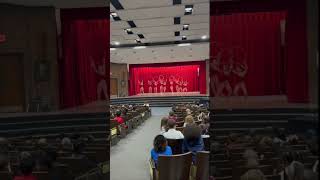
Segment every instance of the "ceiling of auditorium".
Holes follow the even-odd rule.
[[[109,6],[109,0],[0,0],[0,3],[5,3],[21,5],[30,6],[53,6],[59,8],[71,8],[90,7],[105,7]]]
[[[143,63],[188,61],[209,59],[209,45],[208,41],[209,35],[209,0],[111,0],[110,11],[118,16],[118,20],[111,17],[111,46],[117,49],[111,51],[111,62],[120,63]],[[185,15],[186,9],[189,5],[193,6],[192,14]],[[135,49],[131,47],[148,44],[146,49]],[[182,43],[192,41],[191,45],[181,47],[176,44]],[[175,22],[175,17],[179,17],[180,23]],[[133,21],[136,27],[132,26],[128,21]],[[188,25],[188,30],[183,30],[184,25]],[[132,33],[130,35],[125,29],[130,29]],[[142,34],[144,38],[139,37],[138,34]],[[184,35],[187,40],[182,40]],[[136,41],[137,39],[142,43]]]

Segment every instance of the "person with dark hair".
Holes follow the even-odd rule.
[[[116,117],[113,119],[116,120],[119,124],[123,124],[124,123],[124,119],[121,117],[121,113],[122,114],[120,110],[119,109],[116,113]]]
[[[171,111],[170,110],[168,119],[173,119],[171,120],[177,121],[177,119],[173,111]]]
[[[171,147],[167,145],[167,141],[165,137],[162,135],[157,135],[154,140],[153,144],[154,148],[151,151],[151,157],[157,166],[158,156],[161,155],[172,155],[172,151]]]
[[[32,173],[34,169],[35,165],[35,162],[33,158],[29,152],[22,152],[19,157],[19,167],[20,175],[15,176],[14,179],[15,180],[37,180],[37,179]]]
[[[203,151],[204,149],[204,144],[203,140],[201,136],[201,128],[199,127],[195,124],[190,124],[184,128],[184,139],[182,148],[184,153],[188,152],[192,152],[193,156],[193,160],[195,160],[195,156],[198,151]]]
[[[163,133],[167,131],[167,127],[168,119],[167,117],[164,117],[161,119],[160,132]]]
[[[183,134],[179,131],[175,129],[176,127],[176,121],[172,119],[169,119],[167,125],[168,131],[164,133],[163,132],[163,136],[167,139],[182,139],[184,138]]]

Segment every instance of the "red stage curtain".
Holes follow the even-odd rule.
[[[237,13],[221,16],[211,16],[211,57],[213,57],[212,61],[220,53],[222,53],[219,66],[221,71],[225,64],[232,64],[234,69],[236,63],[246,63],[248,68],[247,72],[244,78],[241,78],[233,73],[226,75],[217,71],[212,71],[220,83],[227,80],[230,84],[233,91],[238,83],[244,80],[246,87],[249,96],[274,95],[283,93],[280,80],[284,73],[281,67],[282,61],[281,56],[280,25],[280,21],[285,18],[285,13],[281,12],[260,12],[258,13]],[[233,55],[233,60],[230,61]]]
[[[151,81],[154,77],[156,81],[160,77],[158,76],[163,75],[164,79],[168,79],[172,76],[179,77],[188,82],[187,88],[189,92],[199,92],[199,90],[201,94],[206,94],[206,69],[204,61],[200,61],[196,62],[171,63],[146,64],[138,65],[130,65],[129,70],[130,76],[129,95],[135,95],[140,93],[140,87],[139,81],[143,81],[144,92],[149,94],[149,89],[148,80]],[[166,92],[171,92],[170,87],[169,81],[167,81],[166,86]],[[157,92],[160,93],[160,83],[157,86]],[[173,86],[174,88],[174,92],[176,92],[176,82]],[[152,92],[154,92],[154,85],[152,85]]]
[[[277,12],[281,11],[287,13],[286,22],[286,40],[284,62],[281,64],[283,73],[282,81],[278,82],[285,86],[281,88],[287,96],[289,102],[308,102],[308,63],[306,29],[306,1],[302,0],[260,0],[258,1],[237,1],[215,2],[210,2],[210,8],[211,20],[213,20],[213,17],[220,16],[219,19],[223,19],[223,17],[227,17],[231,13],[250,13]],[[215,56],[214,44],[216,36],[214,29],[219,29],[218,24],[215,25],[211,22],[211,57]],[[277,77],[270,73],[270,77],[266,79]],[[261,44],[257,44],[257,46],[265,46],[265,42]],[[238,25],[233,28],[238,31]],[[264,38],[260,38],[259,43]],[[255,65],[259,65],[258,61]],[[258,82],[255,86],[259,86]],[[212,77],[213,73],[209,76]],[[261,80],[265,82],[265,79]],[[255,88],[259,89],[261,88],[257,87]]]
[[[62,39],[63,57],[59,64],[60,68],[60,91],[61,107],[63,108],[76,106],[90,103],[97,100],[98,95],[97,88],[103,89],[100,93],[102,99],[107,99],[109,92],[109,43],[110,35],[109,37],[110,27],[109,14],[106,8],[89,8],[87,9],[65,9],[61,10],[62,34]],[[100,76],[95,70],[93,63],[97,69],[100,65],[101,69]],[[103,90],[108,90],[105,97]]]

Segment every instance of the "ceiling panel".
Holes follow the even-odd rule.
[[[71,8],[90,7],[108,7],[110,1],[108,0],[0,0],[0,3],[5,3],[21,5],[30,6],[53,6],[59,8]]]

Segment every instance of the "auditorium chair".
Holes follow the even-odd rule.
[[[3,180],[12,180],[13,179],[11,174],[9,172],[5,171],[0,171],[0,179]]]
[[[177,130],[183,133],[184,127],[176,127],[176,131]]]
[[[192,162],[192,155],[189,151],[188,153],[178,155],[166,156],[161,156],[161,154],[158,158],[158,167],[156,168],[154,163],[153,160],[150,160],[151,176],[153,180],[189,180],[190,176],[190,170]]]
[[[177,119],[176,126],[177,127],[183,127],[184,123],[184,121],[178,121]]]
[[[201,152],[197,152],[196,156],[196,160],[195,164],[196,168],[196,180],[208,180],[209,178],[209,160],[210,152],[208,151],[199,151]]]
[[[172,151],[172,152],[174,155],[177,154],[182,154],[182,147],[183,139],[167,139],[168,145],[169,146],[171,147]]]
[[[210,136],[206,137],[204,137],[202,138],[204,143],[205,149],[205,151],[210,151]]]

